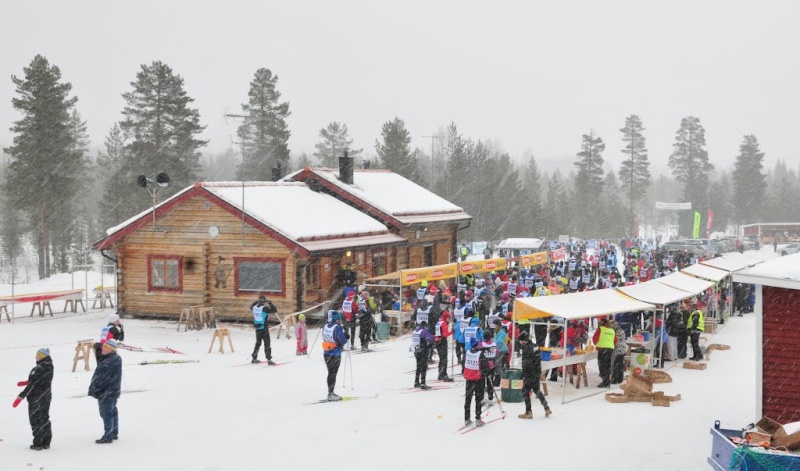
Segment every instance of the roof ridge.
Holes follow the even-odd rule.
[[[301,182],[292,182],[278,181],[280,182],[264,181],[221,181],[219,182],[200,182],[196,183],[196,186],[200,186],[206,188],[216,188],[247,187],[276,187],[299,186],[307,186]]]

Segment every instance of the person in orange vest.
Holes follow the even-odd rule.
[[[604,317],[600,319],[598,329],[594,332],[593,341],[597,348],[598,352],[598,364],[602,381],[598,387],[607,388],[611,386],[611,357],[618,341],[615,330],[608,325],[608,319]]]

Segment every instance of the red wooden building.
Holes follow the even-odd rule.
[[[765,416],[784,424],[800,420],[800,356],[797,349],[800,344],[800,253],[773,259],[733,274],[734,282],[754,284],[756,288],[756,302],[754,311],[756,315],[756,419]]]

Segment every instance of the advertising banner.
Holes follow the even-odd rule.
[[[713,210],[709,209],[708,212],[708,219],[707,226],[706,237],[710,237],[710,236],[713,226],[714,213]]]
[[[692,202],[682,203],[675,203],[659,202],[655,202],[655,209],[676,210],[692,210]]]
[[[520,266],[524,267],[547,264],[548,260],[548,252],[538,252],[533,254],[525,255],[520,256]]]
[[[505,270],[507,266],[506,258],[497,258],[495,259],[480,260],[460,262],[459,265],[459,272],[463,275],[474,273],[480,273],[489,272],[497,270]]]
[[[565,259],[566,257],[567,252],[565,248],[559,248],[561,249],[557,249],[550,252],[550,260],[555,261],[560,261]]]
[[[694,219],[693,234],[693,238],[695,239],[699,238],[699,234],[701,221],[701,216],[699,212],[695,211]]]
[[[444,279],[455,278],[457,275],[457,263],[452,263],[450,264],[412,269],[401,270],[401,283],[403,286],[420,283],[424,280],[431,281],[436,281]]]

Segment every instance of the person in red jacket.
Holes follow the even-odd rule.
[[[605,388],[610,387],[611,382],[611,357],[618,342],[615,330],[609,324],[607,318],[601,318],[599,322],[599,328],[594,332],[593,341],[597,348],[598,352],[598,364],[602,381],[598,387]]]
[[[466,389],[464,409],[465,419],[465,425],[470,425],[472,422],[470,418],[471,404],[473,396],[475,401],[475,425],[478,427],[485,425],[481,418],[485,382],[484,378],[490,373],[490,367],[489,362],[485,355],[486,351],[479,347],[479,340],[476,338],[471,338],[471,348],[465,353],[464,372],[464,377],[466,385]]]
[[[355,349],[354,342],[356,335],[356,322],[358,311],[357,301],[355,297],[355,291],[350,291],[347,295],[346,299],[342,302],[342,309],[344,329],[345,333],[350,335],[349,337],[351,346],[351,350]]]
[[[450,312],[445,309],[435,327],[434,344],[438,353],[439,361],[439,372],[438,379],[447,382],[453,382],[452,378],[448,377],[447,372],[448,348],[448,342],[447,338],[453,334],[449,324],[450,318]]]

